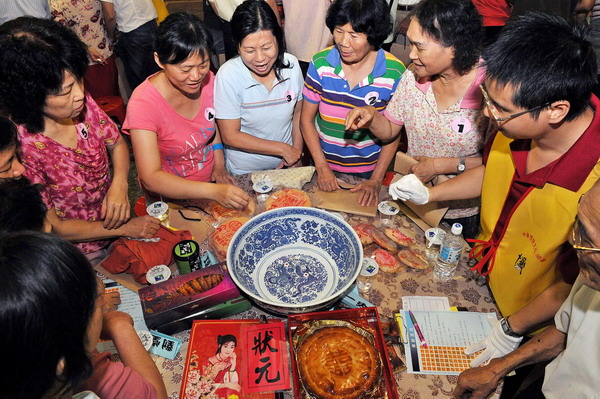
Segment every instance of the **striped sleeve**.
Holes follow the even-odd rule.
[[[313,61],[311,61],[308,70],[307,75],[305,80],[302,94],[305,99],[313,103],[318,103],[321,99],[322,91],[321,80],[315,67]]]

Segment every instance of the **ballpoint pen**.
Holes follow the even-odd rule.
[[[422,332],[413,313],[409,309],[409,315],[414,327],[417,334],[421,342],[421,345],[425,348],[427,348],[427,344],[424,337]]]

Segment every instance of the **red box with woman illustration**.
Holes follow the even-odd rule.
[[[196,320],[192,327],[180,394],[180,399],[268,399],[275,398],[274,391],[290,388],[290,378],[284,324],[279,320],[261,324],[258,320]]]

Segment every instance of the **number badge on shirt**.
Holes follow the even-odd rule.
[[[211,107],[207,107],[204,112],[205,119],[210,122],[213,122],[215,117],[215,112],[213,108]]]
[[[466,118],[460,117],[462,118],[458,118],[453,121],[451,127],[454,132],[460,134],[465,134],[470,132],[472,128],[472,126],[471,121]]]
[[[85,125],[82,125],[80,129],[79,130],[80,135],[83,139],[87,140],[89,136],[88,130]]]
[[[364,101],[366,105],[372,106],[376,106],[375,105],[379,99],[379,93],[372,91],[373,92],[369,92],[364,98]]]
[[[285,99],[288,103],[291,102],[296,98],[296,94],[291,90],[287,90],[284,94],[284,97]]]

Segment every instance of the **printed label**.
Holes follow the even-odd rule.
[[[205,118],[207,121],[211,122],[214,120],[215,116],[215,112],[213,108],[211,107],[207,107],[204,112]]]
[[[379,98],[379,93],[374,91],[370,92],[364,97],[364,99],[365,104],[372,106],[374,106],[377,102]]]
[[[285,99],[288,103],[291,102],[296,98],[296,94],[291,90],[287,90],[284,94],[284,97]]]
[[[468,119],[464,118],[458,118],[453,121],[451,127],[454,132],[460,134],[465,134],[470,132],[472,128],[472,124],[471,123]]]

